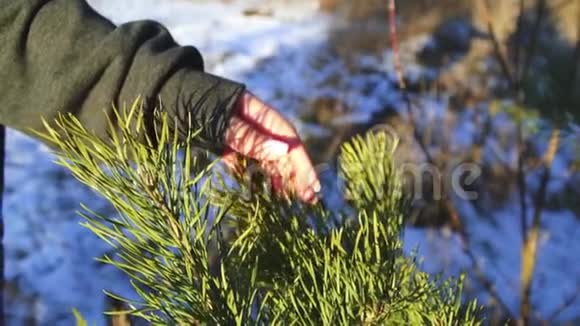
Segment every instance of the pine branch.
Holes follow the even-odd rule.
[[[154,325],[175,324],[261,325],[266,324],[449,324],[478,325],[475,303],[461,304],[461,280],[436,281],[418,269],[414,259],[403,256],[401,237],[403,217],[406,207],[392,158],[397,142],[381,133],[356,138],[344,145],[339,161],[345,196],[349,204],[336,217],[321,204],[310,206],[271,195],[258,171],[249,180],[216,175],[213,170],[190,155],[196,134],[192,131],[184,140],[170,130],[165,116],[159,115],[157,139],[141,141],[137,136],[144,122],[136,103],[128,112],[117,114],[118,125],[111,124],[111,143],[105,143],[90,133],[71,116],[60,118],[43,136],[58,149],[59,163],[72,170],[73,175],[108,199],[120,214],[117,218],[104,217],[86,207],[84,225],[114,248],[113,254],[99,260],[114,266],[128,275],[140,299],[133,301],[107,293],[112,297],[127,304],[129,315],[141,318]]]

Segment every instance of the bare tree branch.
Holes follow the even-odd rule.
[[[516,25],[515,40],[516,38],[515,46],[514,63],[515,69],[514,73],[517,79],[517,85],[514,86],[518,89],[521,88],[521,81],[518,76],[521,76],[521,54],[522,46],[521,48],[522,30],[522,26],[525,10],[525,0],[519,0],[519,11]]]
[[[488,28],[488,32],[490,36],[493,46],[496,57],[498,60],[504,76],[512,88],[516,83],[516,79],[510,67],[506,52],[504,49],[497,36],[497,34],[489,12],[489,3],[485,0],[477,0],[476,4],[477,4],[483,17],[486,22]]]
[[[521,227],[522,243],[526,243],[527,239],[527,232],[528,228],[527,223],[527,203],[526,199],[527,191],[526,176],[524,168],[524,147],[523,130],[522,123],[518,121],[517,132],[517,149],[518,153],[517,162],[517,178],[519,194],[520,210],[520,223]]]
[[[540,187],[536,195],[535,200],[534,214],[532,224],[527,236],[527,240],[522,249],[522,263],[521,286],[520,319],[521,324],[528,325],[531,313],[531,287],[536,263],[538,243],[540,229],[542,210],[544,209],[547,190],[547,186],[551,177],[551,169],[554,158],[558,150],[560,139],[560,129],[555,129],[551,134],[548,148],[543,159],[544,171],[541,178]]]
[[[532,31],[532,38],[526,54],[524,65],[521,75],[519,77],[519,89],[516,89],[516,92],[521,94],[515,94],[519,97],[524,95],[521,92],[521,85],[527,78],[529,74],[531,67],[531,63],[536,51],[540,30],[541,25],[547,10],[546,0],[537,0],[536,7],[536,17]],[[520,101],[523,101],[523,98],[519,98]]]
[[[577,23],[576,39],[576,43],[574,51],[572,60],[573,66],[570,71],[568,91],[567,96],[571,99],[573,95],[576,84],[576,80],[578,76],[578,72],[580,68],[580,5],[577,5],[577,18],[576,25]]]

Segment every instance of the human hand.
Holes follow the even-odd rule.
[[[317,202],[316,193],[320,192],[321,186],[318,177],[304,146],[291,123],[286,120],[282,115],[249,92],[245,92],[239,99],[236,105],[235,112],[225,133],[225,143],[227,148],[223,156],[223,160],[229,168],[235,171],[240,171],[238,156],[254,159],[258,162],[270,179],[273,189],[279,194],[287,196],[292,193],[296,194],[302,201],[313,204]]]

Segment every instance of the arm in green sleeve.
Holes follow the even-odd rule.
[[[245,86],[203,72],[203,61],[199,52],[193,47],[178,45],[163,26],[153,21],[142,21],[125,24],[117,27],[94,11],[84,0],[0,0],[0,123],[24,132],[31,130],[43,130],[42,119],[52,120],[60,113],[72,112],[84,125],[102,138],[106,137],[107,118],[104,110],[131,105],[139,96],[145,103],[146,117],[151,115],[153,108],[161,102],[161,106],[180,132],[186,133],[190,118],[194,128],[204,127],[197,144],[201,147],[216,152],[223,148],[223,135],[237,99]]]

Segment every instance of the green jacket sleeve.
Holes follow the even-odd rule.
[[[160,105],[180,132],[185,133],[189,120],[193,128],[203,128],[197,145],[216,152],[223,148],[223,135],[234,106],[235,101],[243,90],[242,85],[203,72],[203,61],[199,52],[193,47],[178,45],[163,26],[153,21],[142,21],[116,26],[98,14],[83,0],[0,0],[0,124],[25,132],[32,130],[43,130],[42,119],[52,120],[60,113],[70,112],[80,119],[83,124],[102,138],[106,138],[106,111],[116,107],[130,106],[138,97],[144,100],[145,117],[152,117],[153,108]]]

